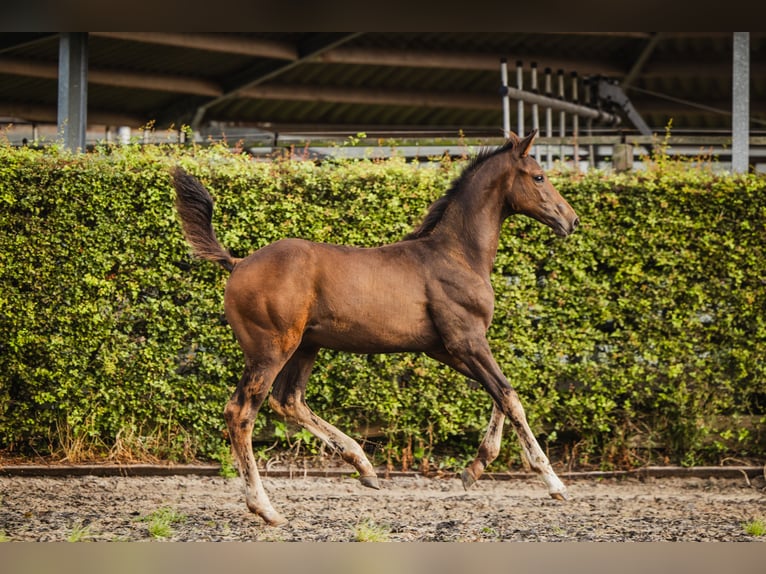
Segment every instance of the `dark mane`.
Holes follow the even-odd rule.
[[[477,168],[490,158],[509,150],[513,147],[515,143],[513,139],[510,139],[501,146],[496,148],[490,148],[484,147],[479,152],[470,162],[458,177],[454,180],[446,193],[440,198],[433,202],[429,208],[427,213],[421,224],[403,238],[404,241],[420,238],[429,235],[435,228],[441,220],[447,208],[451,203],[459,191],[462,190],[466,182]]]

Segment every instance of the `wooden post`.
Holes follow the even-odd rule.
[[[633,166],[633,146],[625,143],[621,143],[613,145],[613,154],[612,158],[613,168],[616,172],[630,171]]]

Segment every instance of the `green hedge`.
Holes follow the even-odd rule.
[[[105,147],[80,157],[56,150],[15,149],[0,145],[0,450],[8,456],[52,453],[72,460],[93,457],[187,460],[215,456],[226,443],[222,409],[241,373],[243,359],[221,312],[226,273],[212,264],[191,259],[173,210],[169,171],[178,163],[202,179],[217,199],[214,223],[221,241],[239,256],[285,236],[367,246],[398,240],[419,221],[429,203],[441,195],[463,165],[445,160],[418,166],[401,161],[256,162],[221,148]],[[493,280],[498,298],[490,339],[500,365],[525,402],[530,424],[558,463],[620,467],[663,461],[688,464],[717,463],[727,457],[751,459],[766,455],[763,427],[766,402],[764,355],[766,287],[766,183],[761,176],[717,176],[707,169],[664,161],[637,175],[553,173],[557,186],[581,216],[582,225],[572,237],[562,241],[540,224],[520,217],[510,219],[503,233]],[[310,383],[308,401],[318,413],[359,439],[370,434],[365,446],[378,463],[458,466],[474,453],[490,411],[489,397],[446,368],[420,355],[364,356],[322,352]],[[265,441],[277,436],[317,448],[304,434],[285,438],[285,427],[264,407],[256,431]],[[496,468],[518,463],[518,449],[510,431]]]

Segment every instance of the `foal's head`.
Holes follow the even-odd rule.
[[[512,163],[510,177],[503,182],[505,201],[510,213],[519,213],[533,218],[550,227],[559,237],[564,237],[573,232],[579,223],[579,218],[573,209],[553,186],[536,160],[528,154],[538,131],[534,130],[522,140],[512,133],[513,144],[508,158]]]

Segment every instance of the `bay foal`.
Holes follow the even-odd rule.
[[[236,460],[245,483],[247,507],[271,525],[287,522],[272,506],[260,479],[252,448],[252,431],[258,411],[267,398],[275,411],[299,424],[329,445],[359,472],[361,483],[378,489],[377,475],[358,443],[314,413],[305,402],[305,388],[320,347],[356,353],[422,352],[481,384],[493,399],[492,418],[475,460],[462,473],[465,488],[474,483],[499,451],[504,418],[509,417],[531,468],[540,475],[553,498],[566,499],[566,488],[554,471],[530,429],[521,402],[494,360],[485,335],[493,315],[494,295],[490,279],[503,221],[513,213],[529,216],[549,226],[562,238],[575,230],[579,220],[574,210],[552,185],[537,162],[529,154],[536,132],[522,139],[513,134],[502,147],[482,153],[466,167],[444,196],[433,203],[421,225],[401,241],[371,249],[319,243],[298,239],[284,239],[266,246],[243,259],[233,258],[217,240],[212,225],[213,200],[202,184],[179,168],[173,173],[177,209],[185,236],[196,256],[216,262],[231,273],[225,291],[225,315],[244,353],[245,371],[224,412]]]

